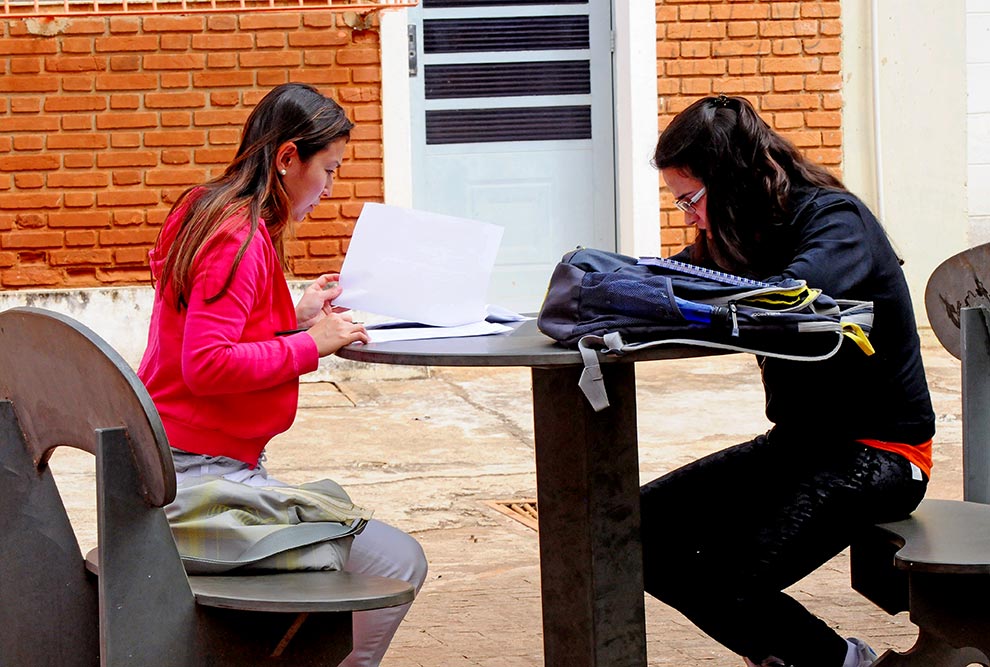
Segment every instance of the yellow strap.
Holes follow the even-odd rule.
[[[851,322],[842,323],[843,334],[854,341],[857,345],[867,356],[871,356],[875,353],[874,349],[865,333],[859,325]]]

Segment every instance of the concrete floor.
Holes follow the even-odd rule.
[[[383,662],[383,667],[536,667],[543,664],[537,532],[490,507],[487,501],[536,497],[529,373],[524,369],[409,369],[398,379],[342,361],[338,382],[305,383],[297,424],[268,447],[271,474],[292,483],[330,476],[344,485],[358,504],[376,509],[376,517],[414,534],[423,545],[432,566],[428,580]],[[745,440],[766,429],[762,390],[753,357],[740,355],[700,359],[641,363],[637,366],[641,478],[646,481],[708,452]],[[865,638],[878,652],[888,648],[907,649],[916,632],[904,614],[892,618],[850,590],[847,555],[843,553],[790,591],[843,634]],[[929,331],[923,333],[924,354],[938,419],[934,474],[929,497],[962,497],[959,363],[943,351]],[[647,597],[649,665],[742,666],[742,661],[708,638],[675,611]],[[95,544],[92,459],[85,454],[59,451],[52,462],[84,551]]]

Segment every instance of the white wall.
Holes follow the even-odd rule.
[[[990,242],[990,0],[968,0],[966,7],[966,67],[968,86],[967,120],[968,134],[967,144],[968,160],[969,246]]]
[[[925,323],[923,301],[926,282],[932,270],[944,259],[968,246],[966,138],[966,0],[843,0],[844,160],[846,184],[876,210],[903,258],[920,323]],[[873,78],[873,39],[871,4],[877,4],[877,78]],[[880,168],[881,188],[876,185],[877,164]],[[874,126],[874,113],[879,117],[879,129]],[[880,152],[874,152],[879,138]]]

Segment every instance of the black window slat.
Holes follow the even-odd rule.
[[[461,143],[475,143],[517,141],[572,140],[591,138],[591,106],[558,106],[554,107],[532,107],[493,109],[435,110],[426,112],[426,143],[430,145]]]
[[[520,17],[465,19],[441,19],[424,21],[423,32],[423,48],[425,54],[489,51],[521,51],[589,49],[589,16],[552,16],[548,17]]]
[[[425,95],[427,99],[446,99],[457,98],[579,94],[590,94],[590,62],[585,60],[567,61],[441,65],[429,65],[424,68]]]

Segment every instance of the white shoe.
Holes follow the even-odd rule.
[[[853,663],[853,667],[868,667],[876,661],[878,656],[874,650],[863,641],[857,638],[847,638],[847,642],[851,645],[855,652],[854,654],[858,661]]]

